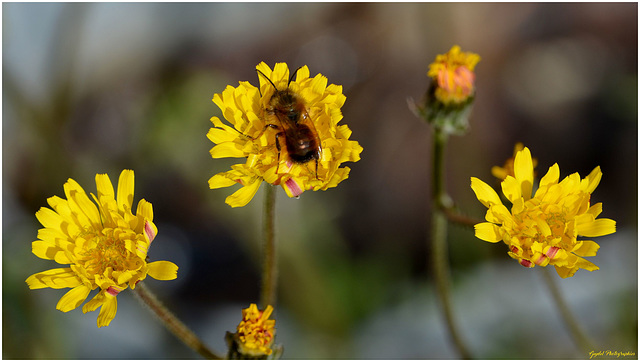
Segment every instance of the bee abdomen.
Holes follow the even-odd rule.
[[[290,135],[286,137],[287,152],[289,153],[289,157],[293,162],[300,163],[305,163],[313,159],[319,159],[319,146],[316,138],[312,131],[307,126],[299,126],[294,136]]]

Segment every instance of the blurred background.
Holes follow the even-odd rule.
[[[307,64],[312,75],[323,73],[347,95],[343,119],[364,149],[361,161],[350,164],[350,178],[335,188],[290,199],[278,187],[276,216],[280,279],[277,312],[277,341],[285,347],[283,359],[458,359],[438,310],[428,261],[429,244],[431,132],[407,107],[407,98],[421,99],[427,88],[427,64],[456,44],[483,57],[476,68],[477,96],[469,134],[451,139],[447,149],[447,189],[463,213],[481,219],[486,211],[469,188],[471,175],[491,182],[490,166],[503,164],[519,140],[529,147],[539,163],[539,176],[557,161],[563,177],[577,171],[584,177],[599,164],[604,176],[591,201],[604,203],[603,217],[617,220],[618,232],[595,240],[602,246],[595,261],[600,271],[578,271],[573,278],[557,281],[574,314],[600,349],[638,354],[638,277],[638,112],[638,9],[636,3],[507,4],[271,3],[2,3],[2,221],[3,359],[187,359],[200,357],[180,343],[128,291],[119,295],[117,316],[107,328],[96,328],[97,311],[83,315],[80,308],[64,314],[54,307],[66,290],[29,290],[24,281],[30,274],[57,267],[56,262],[38,259],[30,251],[40,226],[34,214],[53,195],[63,196],[63,182],[72,177],[89,192],[95,192],[95,173],[107,173],[115,181],[124,168],[136,170],[135,201],[144,198],[152,203],[159,234],[149,254],[151,260],[171,260],[180,267],[176,281],[147,280],[148,286],[214,350],[225,352],[224,332],[236,330],[242,309],[259,300],[262,188],[247,207],[232,209],[223,202],[236,188],[209,190],[207,180],[239,160],[210,158],[211,142],[206,138],[211,116],[221,116],[211,97],[241,80],[257,84],[256,64],[286,61],[292,69]],[[476,359],[555,359],[582,358],[564,326],[538,268],[526,269],[507,256],[506,246],[477,240],[469,227],[451,226],[449,235],[454,307],[462,333]]]

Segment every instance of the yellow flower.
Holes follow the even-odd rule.
[[[136,216],[132,212],[134,185],[134,171],[125,169],[120,175],[117,196],[107,174],[96,174],[97,195],[91,194],[94,204],[79,184],[71,178],[64,185],[66,200],[56,196],[51,197],[47,200],[52,209],[43,207],[36,213],[36,217],[44,227],[38,231],[38,239],[32,243],[32,251],[38,258],[53,260],[60,264],[69,264],[69,267],[53,269],[31,275],[26,281],[30,289],[51,288],[56,289],[73,288],[58,301],[56,308],[64,312],[77,308],[88,296],[91,290],[100,288],[100,292],[83,306],[83,314],[101,307],[97,322],[98,327],[107,326],[115,316],[117,308],[116,295],[128,287],[133,288],[148,275],[158,280],[171,280],[177,277],[177,265],[167,261],[147,262],[147,250],[158,232],[153,220],[152,204],[143,199],[138,202]]]
[[[268,319],[273,311],[273,307],[269,305],[264,311],[260,311],[255,304],[251,304],[249,308],[241,310],[243,318],[237,328],[237,335],[239,342],[239,352],[244,355],[255,356],[270,355],[272,352],[271,346],[273,345],[275,334],[275,320]]]
[[[461,52],[459,45],[454,45],[447,54],[437,55],[436,59],[429,67],[428,76],[434,79],[437,83],[437,87],[435,91],[435,97],[441,102],[445,104],[460,103],[467,101],[470,97],[474,95],[475,89],[474,83],[475,79],[475,75],[473,71],[476,65],[481,59],[479,55],[471,52]]]
[[[501,240],[510,247],[508,254],[522,265],[528,267],[553,265],[562,278],[572,277],[579,268],[591,271],[600,269],[595,265],[582,257],[596,256],[599,245],[592,240],[578,240],[578,237],[595,237],[611,234],[616,231],[616,222],[610,219],[595,219],[602,211],[602,203],[590,204],[591,195],[599,183],[602,176],[600,167],[596,167],[588,176],[581,180],[578,173],[574,173],[559,182],[559,168],[557,163],[550,167],[547,173],[540,181],[539,187],[532,198],[534,176],[531,154],[527,147],[516,153],[514,164],[514,176],[507,176],[502,183],[502,190],[507,199],[512,203],[511,212],[503,205],[497,193],[487,184],[477,178],[471,177],[471,187],[479,201],[488,208],[486,222],[475,224],[475,236],[482,240],[495,243]]]
[[[524,146],[522,142],[518,142],[514,147],[513,157],[506,160],[503,167],[495,166],[492,167],[491,172],[493,176],[503,181],[509,175],[515,178],[514,169],[514,160],[516,155],[519,151],[523,150]],[[537,167],[538,160],[536,158],[532,158],[532,162],[534,169]],[[535,170],[534,175],[535,177]]]
[[[307,66],[303,66],[295,72],[296,77],[289,82],[289,70],[286,63],[277,63],[272,71],[263,61],[257,66],[260,89],[247,82],[240,82],[238,87],[229,86],[220,94],[215,94],[213,100],[231,126],[223,122],[217,117],[211,117],[213,126],[206,136],[216,145],[210,151],[212,158],[224,158],[229,157],[246,158],[246,162],[233,165],[230,171],[218,173],[209,180],[210,189],[232,186],[238,183],[243,186],[225,200],[232,207],[244,206],[252,199],[263,180],[274,185],[281,185],[289,197],[296,197],[306,190],[325,190],[336,185],[348,177],[350,169],[346,167],[338,168],[344,162],[355,162],[359,160],[362,148],[357,141],[349,140],[351,132],[347,125],[337,125],[342,118],[341,108],[347,98],[342,93],[342,87],[333,84],[327,85],[327,78],[319,74],[310,79]],[[292,149],[305,154],[288,154]]]

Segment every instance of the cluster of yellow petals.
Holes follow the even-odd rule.
[[[341,108],[346,99],[342,92],[342,87],[333,84],[327,85],[327,78],[320,74],[310,79],[307,65],[298,69],[293,80],[289,83],[289,70],[286,63],[277,63],[272,71],[263,61],[255,68],[264,74],[273,84],[263,77],[259,75],[260,89],[247,82],[239,82],[238,87],[229,86],[220,94],[215,94],[212,101],[221,109],[223,117],[232,125],[227,125],[217,117],[210,118],[214,126],[206,136],[216,145],[210,151],[212,158],[246,158],[246,162],[233,165],[229,171],[218,173],[209,180],[210,189],[232,186],[238,183],[243,186],[225,200],[232,207],[244,206],[252,199],[263,180],[274,185],[281,185],[289,197],[296,197],[306,190],[325,190],[336,185],[348,177],[350,169],[347,167],[339,168],[343,162],[355,162],[359,160],[362,148],[357,141],[348,140],[352,133],[347,125],[338,125],[342,117]],[[280,92],[288,88],[300,97],[313,124],[321,145],[321,155],[317,163],[317,172],[314,160],[304,163],[294,163],[289,158],[282,137],[278,141],[276,135],[284,130],[266,126],[270,121],[266,110],[275,91],[274,84]],[[280,142],[281,151],[279,155],[276,143]],[[274,124],[280,128],[284,125]]]
[[[602,203],[590,204],[591,195],[600,182],[602,174],[598,166],[588,176],[581,180],[578,173],[574,173],[559,182],[559,168],[557,163],[550,167],[547,173],[540,181],[538,188],[533,195],[534,178],[533,163],[529,149],[525,147],[516,154],[514,165],[514,176],[508,175],[501,184],[503,194],[512,204],[510,212],[503,204],[497,193],[488,185],[475,177],[471,177],[471,186],[479,201],[488,208],[486,222],[475,224],[475,236],[489,242],[503,241],[509,248],[508,254],[526,267],[553,265],[562,278],[572,277],[579,268],[591,271],[599,269],[596,265],[582,257],[596,256],[599,245],[592,240],[579,240],[578,237],[595,237],[611,234],[616,231],[616,222],[610,219],[596,219],[602,211]]]
[[[269,319],[273,311],[273,307],[269,305],[264,311],[260,311],[255,304],[251,304],[250,307],[242,310],[242,314],[243,318],[237,328],[237,335],[240,342],[240,352],[245,355],[255,356],[270,355],[272,352],[271,346],[273,345],[275,334],[275,320]]]
[[[476,65],[481,59],[479,55],[471,52],[462,52],[458,45],[454,45],[447,53],[443,54],[437,55],[434,62],[430,64],[427,75],[432,78],[437,82],[437,87],[435,91],[435,95],[438,100],[444,104],[459,103],[463,103],[473,96],[475,91],[475,73],[473,72]]]
[[[69,267],[53,269],[31,275],[26,281],[30,289],[49,288],[73,288],[59,300],[56,308],[64,312],[77,308],[88,296],[91,290],[100,288],[100,292],[82,307],[84,313],[101,308],[97,321],[98,327],[107,326],[115,316],[117,308],[116,295],[128,287],[135,288],[136,283],[145,279],[147,275],[160,280],[171,280],[177,277],[177,265],[167,261],[147,262],[147,250],[158,232],[153,220],[152,204],[143,199],[138,202],[136,215],[132,213],[134,185],[134,171],[124,170],[119,177],[117,196],[107,174],[96,174],[97,195],[91,194],[95,204],[76,181],[69,179],[63,187],[67,200],[54,196],[47,200],[52,209],[43,207],[36,213],[36,217],[44,227],[38,231],[38,239],[32,243],[32,251],[38,258],[53,260],[60,264],[68,264]]]
[[[502,167],[497,166],[493,166],[491,170],[492,175],[500,180],[504,180],[509,175],[515,178],[514,169],[514,162],[516,154],[520,151],[524,149],[523,143],[519,142],[514,146],[513,156],[507,159]],[[536,158],[532,158],[532,163],[534,170],[534,177],[535,175],[535,169],[537,166],[538,161]]]

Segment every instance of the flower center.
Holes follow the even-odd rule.
[[[137,269],[142,263],[139,257],[127,250],[126,245],[128,240],[135,240],[136,235],[119,229],[103,229],[102,232],[95,234],[88,238],[85,244],[86,248],[81,258],[78,262],[86,271],[90,275],[103,275],[107,270],[120,272],[126,270]]]
[[[565,211],[550,205],[543,204],[539,205],[534,205],[533,199],[525,207],[522,213],[513,216],[517,223],[514,226],[512,236],[515,236],[519,242],[523,252],[522,257],[529,259],[533,257],[536,251],[541,252],[544,248],[548,246],[553,248],[552,252],[554,256],[558,249],[571,250],[575,239],[570,223],[567,219],[567,215]]]

